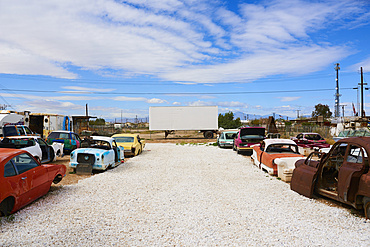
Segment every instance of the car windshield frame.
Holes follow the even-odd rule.
[[[279,153],[290,153],[299,154],[298,147],[296,144],[280,143],[274,143],[272,144],[271,144],[267,147],[265,152],[270,154]]]

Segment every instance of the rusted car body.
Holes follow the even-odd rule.
[[[297,144],[293,141],[289,139],[265,139],[259,144],[253,146],[253,152],[251,157],[254,162],[254,164],[262,170],[272,175],[278,176],[285,181],[289,182],[297,160],[302,159],[304,156],[299,153]]]
[[[291,189],[307,197],[312,198],[314,193],[339,201],[352,206],[357,209],[364,209],[366,217],[370,219],[370,181],[369,164],[370,142],[370,137],[356,137],[343,139],[334,144],[329,153],[325,154],[318,160],[313,159],[314,153],[310,154],[306,159],[298,160],[295,165],[291,182]]]

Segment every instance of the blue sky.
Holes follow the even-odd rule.
[[[280,114],[295,118],[298,110],[300,115],[310,115],[317,103],[328,104],[334,113],[335,75],[335,63],[340,63],[339,83],[341,96],[339,103],[345,105],[345,115],[352,115],[352,103],[357,107],[357,90],[353,89],[360,81],[359,69],[363,66],[365,83],[370,73],[370,2],[365,0],[340,0],[312,1],[302,0],[236,1],[180,0],[129,0],[125,1],[97,0],[64,0],[12,1],[0,0],[0,104],[7,104],[11,110],[74,115],[85,115],[85,104],[89,104],[89,115],[110,119],[118,118],[147,117],[149,106],[186,106],[219,105],[219,112],[240,111],[248,114],[263,115]],[[366,90],[365,101],[365,111],[370,114],[370,95]]]

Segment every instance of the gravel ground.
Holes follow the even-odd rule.
[[[162,144],[149,143],[142,154],[111,170],[80,181],[78,184],[55,187],[48,195],[10,217],[1,219],[0,246],[175,246],[370,246],[370,220],[353,216],[343,208],[331,207],[323,203],[303,197],[290,190],[289,185],[270,176],[254,167],[249,158],[237,154],[229,149],[220,149],[215,146]]]

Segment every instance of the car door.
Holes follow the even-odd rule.
[[[71,135],[72,140],[76,141],[75,142],[76,147],[79,148],[81,144],[82,141],[81,140],[78,135],[77,135],[73,133]]]
[[[31,185],[27,181],[23,174],[18,174],[13,162],[12,159],[5,164],[4,169],[4,180],[3,180],[5,184],[1,185],[7,188],[11,188],[10,194],[11,192],[15,197],[15,203],[17,208],[18,208],[27,203],[26,195],[29,190]]]
[[[50,146],[42,139],[41,138],[37,138],[37,141],[40,146],[40,147],[42,151],[42,163],[47,163],[53,161],[55,154],[54,149]]]
[[[347,151],[342,165],[339,169],[338,178],[338,200],[346,202],[354,202],[356,192],[357,192],[361,175],[365,172],[366,162],[368,165],[368,157],[365,149],[355,144],[350,144],[352,145],[348,145]]]
[[[115,140],[114,142],[113,140],[112,145],[114,153],[114,161],[117,162],[119,161],[120,157],[120,155],[118,147]]]
[[[16,168],[21,180],[23,180],[23,189],[24,193],[23,200],[24,205],[30,202],[47,193],[49,189],[48,184],[48,176],[46,168],[38,164],[37,161],[27,153],[23,153],[11,159],[13,163]]]

